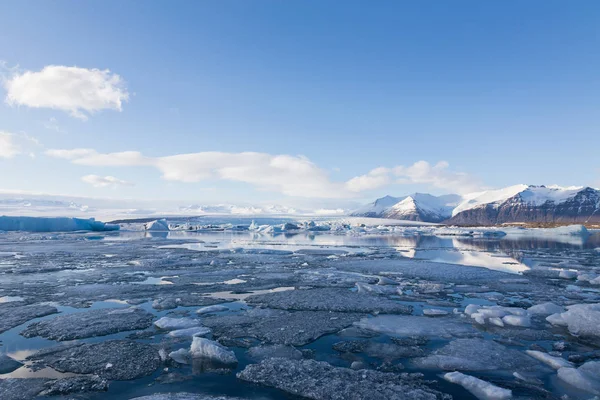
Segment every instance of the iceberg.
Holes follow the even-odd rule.
[[[145,226],[145,230],[150,231],[170,231],[168,223],[165,219],[159,219],[161,220],[157,220],[147,223]]]
[[[93,218],[86,219],[62,217],[35,217],[13,216],[0,216],[0,231],[17,231],[40,232],[61,232],[84,231],[112,231],[119,230],[119,225],[113,224],[108,224],[98,221]]]

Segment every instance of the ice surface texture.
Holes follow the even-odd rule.
[[[250,304],[266,306],[272,308],[291,310],[314,311],[355,312],[374,313],[399,314],[410,314],[412,311],[412,307],[403,305],[393,301],[366,294],[352,292],[346,289],[328,288],[321,289],[299,290],[270,293],[247,297],[246,301]]]
[[[343,400],[354,399],[403,400],[423,400],[450,399],[451,397],[430,388],[417,377],[406,374],[385,373],[371,370],[361,370],[357,371],[346,368],[335,367],[327,363],[313,360],[292,360],[281,358],[270,358],[248,366],[236,376],[243,380],[277,388],[286,392],[315,400]]]
[[[459,372],[453,372],[444,374],[444,378],[450,382],[458,384],[462,386],[469,391],[479,399],[482,400],[507,400],[512,398],[512,390],[504,389],[472,376],[466,375]]]
[[[27,359],[53,368],[61,372],[70,372],[80,374],[96,374],[103,378],[111,380],[127,380],[134,379],[153,373],[160,365],[161,361],[157,349],[150,345],[127,340],[111,340],[106,342],[87,344],[76,344],[72,346],[64,346],[43,350],[33,354]]]
[[[151,324],[153,319],[153,315],[139,308],[126,308],[124,309],[100,309],[58,316],[52,319],[34,323],[28,326],[21,334],[27,338],[39,336],[49,339],[61,341],[108,335],[123,331],[143,329],[148,328]]]

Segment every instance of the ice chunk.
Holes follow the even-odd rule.
[[[380,315],[375,317],[362,319],[354,325],[360,328],[389,335],[406,336],[415,336],[442,337],[446,338],[455,337],[475,336],[478,334],[471,325],[450,317],[430,318],[415,316]]]
[[[481,325],[485,325],[488,323],[498,326],[511,325],[516,326],[529,327],[531,324],[530,318],[527,310],[515,307],[491,306],[481,306],[473,304],[469,304],[465,309],[465,314],[469,315],[477,323]]]
[[[165,219],[159,219],[161,220],[157,220],[147,223],[144,228],[148,231],[170,231],[168,223]]]
[[[418,376],[404,373],[387,373],[363,369],[357,371],[347,368],[335,367],[327,363],[313,360],[292,360],[280,358],[270,358],[255,364],[248,365],[245,369],[237,374],[238,379],[277,388],[291,394],[315,400],[337,400],[360,399],[394,400],[401,399],[424,400],[440,400],[450,397],[428,387]]]
[[[0,216],[0,231],[17,231],[40,232],[61,232],[84,231],[110,231],[119,230],[119,225],[107,224],[97,221],[93,218],[87,219],[60,217],[34,217]]]
[[[132,307],[123,309],[98,309],[77,313],[58,316],[52,319],[31,324],[21,333],[24,337],[29,338],[39,336],[49,339],[61,341],[108,335],[124,331],[143,329],[148,328],[151,324],[153,319],[153,315],[139,308]]]
[[[40,393],[40,396],[48,396],[65,395],[75,393],[96,392],[108,390],[108,381],[96,375],[89,376],[77,376],[69,377],[46,383],[45,390]]]
[[[564,312],[565,310],[564,308],[551,302],[547,302],[545,303],[541,303],[528,308],[528,312],[533,315],[547,315]]]
[[[546,353],[540,351],[534,350],[527,350],[526,353],[532,357],[540,361],[557,370],[563,367],[573,367],[572,363],[560,357],[556,357]]]
[[[573,279],[577,278],[578,272],[579,271],[573,270],[567,270],[561,269],[559,273],[559,277],[563,279]]]
[[[423,309],[423,314],[427,316],[433,317],[438,316],[444,316],[449,314],[449,312],[445,310],[439,309]]]
[[[197,337],[195,336],[201,337],[209,335],[212,330],[206,327],[198,326],[199,327],[194,327],[182,329],[174,330],[169,332],[167,336],[172,337]]]
[[[596,361],[589,361],[577,369],[569,367],[563,367],[558,370],[558,377],[572,386],[584,391],[597,395],[600,395],[600,362]]]
[[[169,357],[175,361],[181,364],[188,364],[190,363],[191,355],[189,350],[187,349],[182,349],[184,348],[176,350],[170,353],[169,352]]]
[[[197,327],[200,325],[200,321],[195,319],[187,318],[162,317],[158,320],[154,322],[154,325],[160,329],[167,330],[177,330],[195,327]]]
[[[554,314],[546,318],[547,321],[554,325],[567,326],[570,333],[575,336],[590,337],[600,337],[600,303],[595,303],[591,304],[579,304],[568,306],[566,312]]]
[[[531,318],[528,316],[511,315],[507,315],[502,318],[502,322],[507,325],[525,327],[530,327],[531,325]]]
[[[229,308],[225,306],[219,305],[214,305],[210,306],[202,307],[195,312],[200,315],[202,314],[206,314],[211,313],[220,312],[229,310]]]
[[[534,367],[538,364],[522,352],[508,348],[500,344],[490,340],[478,339],[456,339],[445,346],[435,351],[430,355],[426,357],[420,358],[414,360],[415,365],[423,368],[432,369],[475,371],[529,369]]]
[[[490,383],[469,375],[463,374],[459,372],[452,372],[444,374],[444,379],[450,382],[461,385],[479,399],[482,400],[503,400],[512,398],[512,391],[507,389],[501,388]]]
[[[190,350],[192,357],[197,358],[204,358],[224,364],[237,364],[237,359],[235,355],[231,350],[214,341],[203,338],[194,337]]]

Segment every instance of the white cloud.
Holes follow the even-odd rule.
[[[432,165],[425,161],[419,161],[408,167],[402,166],[398,166],[393,169],[393,174],[398,177],[396,183],[401,184],[407,184],[411,183],[420,184],[426,184],[438,188],[445,189],[451,192],[462,194],[469,193],[481,190],[482,186],[481,183],[468,174],[449,170],[449,164],[445,161],[441,161],[434,165]]]
[[[134,184],[130,182],[123,180],[117,178],[112,176],[104,176],[104,177],[96,175],[86,175],[81,178],[82,181],[91,185],[95,187],[106,187],[129,186],[134,186]]]
[[[35,155],[33,151],[34,147],[38,146],[39,144],[38,140],[25,134],[16,134],[4,131],[0,131],[0,158],[12,158],[18,155],[27,154],[34,159]]]
[[[0,131],[0,158],[11,158],[21,153],[19,146],[14,142],[15,135],[7,132]]]
[[[384,167],[380,167],[372,170],[367,174],[355,177],[349,180],[346,184],[347,189],[353,192],[359,192],[367,190],[371,190],[379,188],[387,185],[391,183],[390,173],[390,169]]]
[[[121,111],[123,102],[128,101],[129,97],[124,81],[119,75],[112,73],[108,70],[90,69],[85,68],[51,65],[45,67],[40,71],[26,71],[22,73],[17,73],[4,81],[4,86],[7,92],[6,102],[11,105],[21,105],[34,108],[47,108],[65,111],[74,117],[86,120],[89,114],[102,110],[114,110]]]
[[[220,152],[202,152],[159,157],[148,157],[137,151],[129,151],[103,154],[91,149],[73,149],[71,150],[46,150],[48,156],[66,159],[75,164],[102,167],[149,166],[160,170],[163,180],[192,183],[209,180],[222,180],[247,183],[261,190],[277,192],[290,196],[317,198],[351,198],[362,192],[376,189],[395,183],[399,184],[418,183],[461,193],[479,189],[479,185],[468,175],[448,170],[448,163],[441,162],[433,166],[422,160],[408,167],[398,166],[394,168],[379,167],[363,175],[355,177],[345,182],[337,182],[331,181],[326,171],[320,168],[304,156],[278,155],[253,152],[232,153]]]
[[[98,153],[92,149],[79,148],[74,149],[52,149],[46,150],[45,154],[51,157],[64,159],[71,160],[82,159],[88,156],[94,155]]]

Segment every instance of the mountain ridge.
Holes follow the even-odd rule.
[[[506,223],[540,223],[544,224],[579,223],[600,223],[600,189],[589,187],[572,187],[521,185],[469,194],[463,196],[455,195],[436,196],[420,193],[400,197],[386,196],[364,206],[349,214],[352,216],[373,217],[428,222],[438,222],[455,225],[496,225]],[[395,204],[389,205],[393,200],[398,200]]]

